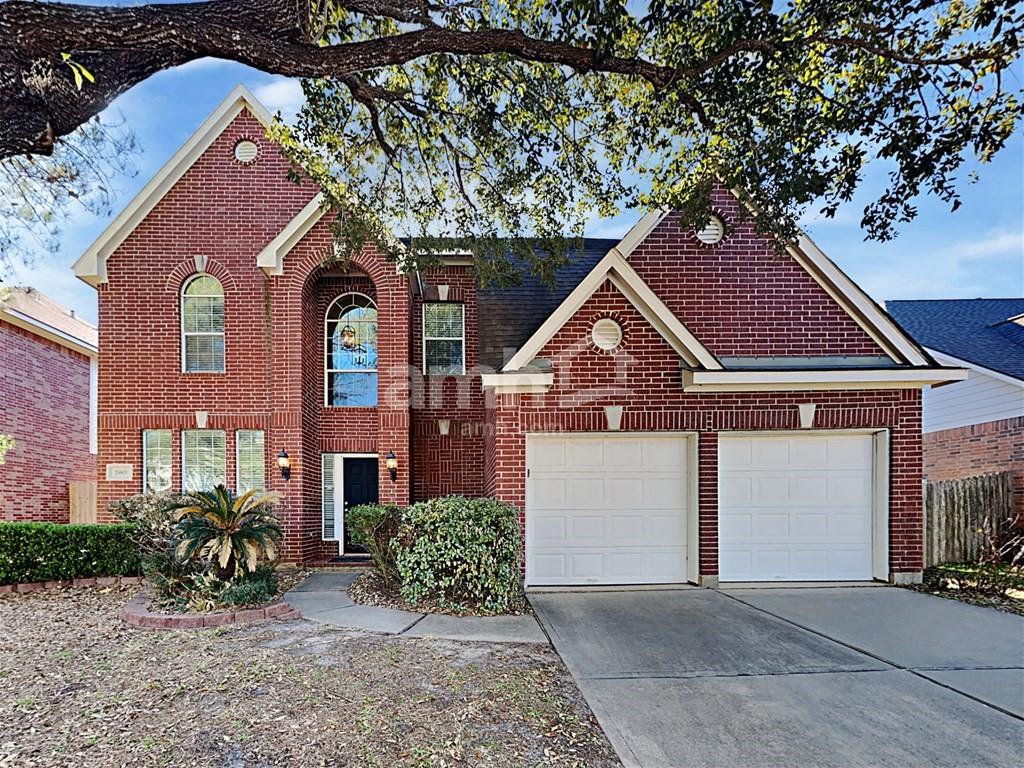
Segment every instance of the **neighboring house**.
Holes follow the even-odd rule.
[[[0,521],[30,521],[69,522],[69,482],[95,482],[96,468],[95,400],[97,344],[97,329],[34,288],[16,287],[0,289],[0,434],[12,435],[16,442],[0,467]],[[88,501],[93,495],[86,493],[76,498]]]
[[[941,364],[961,366],[970,371],[966,381],[925,390],[923,396],[924,467],[926,478],[937,481],[953,479],[994,472],[1013,471],[1015,508],[1019,514],[1024,514],[1024,298],[1005,299],[931,300],[891,301],[886,304],[892,314]]]
[[[144,490],[195,488],[215,482],[280,491],[286,560],[318,563],[351,552],[344,510],[366,501],[405,503],[453,493],[496,496],[523,509],[528,585],[653,583],[761,580],[916,580],[922,569],[920,390],[922,386],[963,377],[964,371],[940,367],[806,238],[786,256],[756,235],[727,189],[715,192],[716,219],[699,233],[683,227],[675,214],[648,214],[621,240],[587,240],[550,288],[529,277],[512,289],[478,289],[470,260],[453,253],[436,269],[407,275],[369,246],[344,269],[332,261],[332,232],[315,187],[287,182],[289,163],[265,137],[266,110],[239,86],[75,264],[75,273],[98,289],[101,324],[99,437],[100,503]],[[287,452],[288,478],[278,467]]]

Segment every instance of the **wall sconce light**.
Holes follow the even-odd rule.
[[[392,481],[396,481],[397,477],[398,460],[393,451],[389,451],[386,456],[386,466]]]
[[[282,448],[277,457],[277,463],[282,476],[285,480],[290,480],[291,470],[290,459],[286,450]]]

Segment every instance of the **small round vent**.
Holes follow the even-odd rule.
[[[608,351],[615,349],[621,342],[623,337],[621,326],[614,320],[610,318],[603,318],[596,321],[592,328],[592,341],[598,348]]]
[[[242,139],[236,144],[234,150],[234,155],[237,161],[244,164],[250,164],[256,160],[259,150],[258,146],[254,141]]]
[[[699,241],[707,245],[713,245],[717,244],[723,239],[725,232],[725,226],[721,219],[716,216],[712,216],[704,227],[697,231],[696,235]]]

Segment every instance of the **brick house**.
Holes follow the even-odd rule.
[[[15,443],[0,467],[0,521],[69,522],[70,508],[69,484],[94,482],[96,474],[95,393],[96,389],[97,329],[34,288],[14,287],[0,290],[0,434],[13,436]],[[93,512],[82,505],[78,519],[89,519]],[[93,497],[87,492],[82,498],[86,503]]]
[[[331,262],[332,234],[316,188],[287,182],[288,163],[263,135],[268,113],[239,86],[75,264],[76,275],[98,288],[100,318],[99,503],[148,489],[185,488],[221,480],[241,488],[263,487],[281,492],[287,559],[313,564],[349,554],[344,509],[367,500],[404,503],[446,494],[494,495],[523,509],[527,584],[667,583],[777,579],[914,580],[921,572],[921,386],[962,376],[963,371],[939,366],[807,239],[782,257],[741,220],[736,198],[724,189],[715,194],[716,218],[700,233],[683,228],[672,213],[649,213],[621,240],[587,240],[549,287],[527,276],[517,287],[479,289],[466,255],[450,254],[440,267],[407,275],[369,246],[343,270]],[[290,477],[277,467],[286,452]]]
[[[968,380],[923,391],[924,475],[932,481],[950,480],[988,473],[1009,471],[1013,473],[1014,505],[1017,515],[1024,515],[1024,298],[1003,299],[933,300],[887,301],[888,310],[938,362],[968,369]]]

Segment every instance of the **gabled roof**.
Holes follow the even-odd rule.
[[[718,371],[723,367],[715,357],[682,323],[641,278],[616,245],[604,256],[519,349],[503,367],[503,372],[513,372],[527,367],[556,333],[606,281],[610,281],[635,307],[689,365]]]
[[[924,346],[971,364],[1024,381],[1024,328],[1014,320],[1024,312],[1024,298],[988,299],[899,300],[886,302],[886,307],[896,320]]]
[[[29,331],[37,335],[91,357],[98,353],[98,331],[96,327],[79,317],[73,312],[32,287],[15,287],[8,289],[0,290],[0,319]]]
[[[244,108],[265,126],[269,126],[273,119],[266,109],[244,85],[239,84],[199,127],[185,143],[143,188],[72,266],[76,276],[94,286],[107,281],[106,259],[131,233]]]

